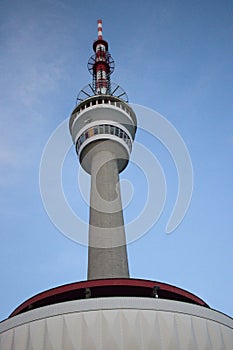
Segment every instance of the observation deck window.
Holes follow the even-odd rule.
[[[110,126],[110,134],[114,135],[114,129],[116,129],[112,126]]]
[[[95,135],[98,134],[98,128],[96,127],[94,127],[94,133]]]
[[[77,150],[80,148],[84,141],[91,137],[100,134],[105,134],[107,139],[107,135],[114,135],[124,140],[124,141],[128,146],[131,151],[132,147],[132,144],[129,136],[126,132],[119,128],[119,127],[107,124],[103,124],[92,127],[91,127],[86,130],[82,133],[78,139],[76,144]]]
[[[94,135],[94,130],[92,126],[88,131],[88,136],[90,137]]]

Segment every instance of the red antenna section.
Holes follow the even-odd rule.
[[[114,96],[128,102],[128,97],[124,90],[117,84],[111,82],[110,76],[113,72],[115,67],[113,58],[108,51],[108,42],[103,39],[102,25],[102,21],[100,18],[97,22],[97,30],[98,35],[97,40],[94,41],[93,46],[94,54],[90,58],[88,62],[88,69],[92,76],[92,84],[89,84],[80,91],[77,98],[77,103],[79,103],[90,97],[94,95],[109,95]]]
[[[102,40],[102,20],[98,20],[98,40]]]
[[[107,41],[103,40],[102,29],[102,20],[98,20],[98,39],[94,42],[93,47],[95,54],[89,60],[88,64],[88,68],[93,77],[93,85],[92,87],[96,95],[97,94],[111,94],[111,88],[110,75],[114,69],[114,62],[111,56],[108,51],[108,45]]]

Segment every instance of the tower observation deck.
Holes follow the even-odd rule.
[[[88,279],[115,278],[124,278],[129,277],[129,273],[126,248],[126,242],[119,179],[119,173],[127,166],[129,159],[136,130],[137,122],[135,113],[127,103],[127,94],[117,85],[112,85],[110,77],[114,69],[114,62],[108,50],[108,44],[102,37],[102,21],[98,20],[98,38],[93,45],[94,54],[88,62],[88,68],[92,75],[92,83],[81,90],[77,100],[78,104],[71,114],[69,126],[73,141],[82,167],[91,177],[90,214],[89,237],[88,268]]]

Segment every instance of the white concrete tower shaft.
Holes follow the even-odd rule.
[[[98,38],[93,45],[95,55],[89,68],[93,75],[92,96],[82,100],[73,111],[70,118],[70,130],[81,165],[85,171],[91,175],[90,211],[89,230],[88,273],[88,279],[121,278],[129,278],[129,273],[126,246],[126,240],[119,180],[119,173],[127,166],[136,130],[137,121],[134,113],[127,103],[113,93],[110,88],[110,75],[112,71],[108,43],[102,39],[102,21],[98,20]],[[87,94],[85,90],[81,91]]]
[[[111,147],[114,148],[115,144],[111,144],[111,140],[103,141],[97,146],[97,150],[92,158],[91,165],[91,185],[90,208],[89,242],[88,265],[88,279],[109,278],[125,278],[129,277],[128,263],[127,258],[125,235],[124,223],[120,190],[119,181],[119,176],[118,161]]]

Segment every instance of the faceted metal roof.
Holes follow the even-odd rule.
[[[202,306],[171,300],[166,300],[155,298],[131,297],[110,297],[106,298],[96,298],[77,300],[47,306],[23,313],[8,319],[0,324],[0,350],[83,350],[87,349],[100,350],[150,350],[208,350],[231,349],[233,342],[233,319],[223,314]]]

